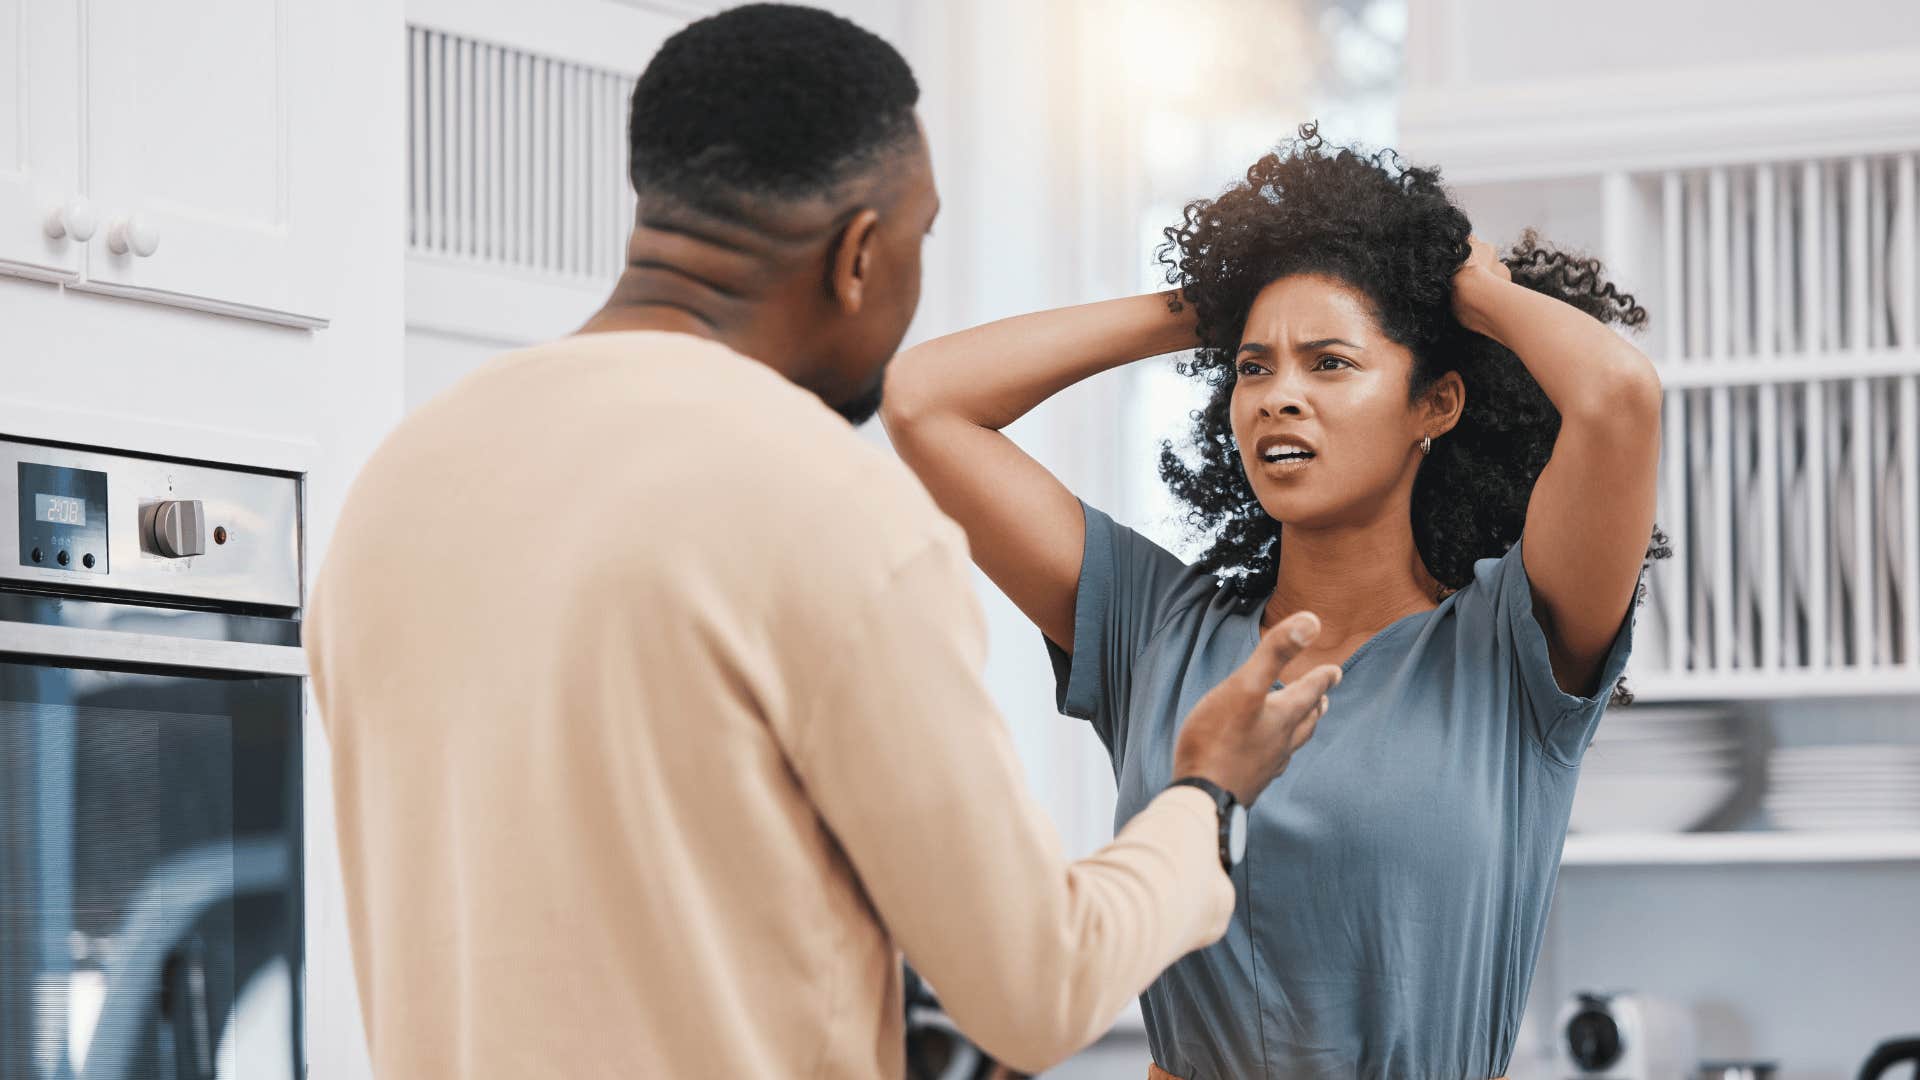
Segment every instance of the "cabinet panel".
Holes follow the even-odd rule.
[[[77,19],[74,5],[60,0],[0,0],[0,272],[52,280],[71,280],[80,270],[84,243],[65,231],[69,220],[81,235],[87,234],[87,206],[73,202],[77,195]],[[74,213],[62,218],[61,237],[47,234],[48,212],[71,205]]]
[[[295,77],[301,5],[285,0],[92,0],[84,38],[88,96],[85,159],[90,193],[102,216],[101,235],[91,248],[85,287],[309,326],[319,320],[306,299],[300,246],[307,199],[324,185],[296,185],[289,150],[303,116],[293,95],[322,93],[321,85]]]

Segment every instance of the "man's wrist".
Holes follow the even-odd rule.
[[[1246,809],[1231,791],[1207,777],[1196,775],[1186,775],[1175,779],[1169,787],[1189,786],[1203,792],[1214,805],[1216,813],[1216,840],[1220,864],[1224,872],[1230,875],[1243,857],[1246,842],[1247,822]]]

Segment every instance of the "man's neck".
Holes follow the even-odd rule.
[[[753,301],[744,299],[717,303],[682,288],[655,289],[647,287],[658,272],[635,272],[631,267],[605,305],[574,332],[579,335],[617,332],[648,331],[686,334],[711,340],[771,368],[791,381],[799,381],[804,358],[791,350],[791,336],[774,332],[770,324],[774,321]]]
[[[626,266],[607,303],[576,332],[582,334],[627,331],[656,331],[682,333],[710,339],[771,368],[797,385],[810,382],[804,332],[787,309],[795,303],[794,276],[805,274],[821,260],[821,246],[834,235],[843,208],[838,200],[822,199],[762,210],[751,219],[724,219],[665,197],[642,200],[626,246]]]
[[[681,333],[712,339],[725,344],[719,328],[711,318],[681,306],[664,303],[640,304],[609,302],[577,330],[576,334],[646,331]]]

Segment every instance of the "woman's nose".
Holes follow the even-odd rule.
[[[1259,409],[1262,416],[1271,417],[1294,417],[1306,415],[1307,410],[1306,399],[1292,379],[1282,376],[1277,376],[1267,381],[1266,391],[1259,403]]]

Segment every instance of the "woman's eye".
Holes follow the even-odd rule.
[[[1249,360],[1240,362],[1238,369],[1239,374],[1248,376],[1261,374],[1264,369],[1254,362]]]
[[[1340,366],[1352,367],[1351,362],[1341,357],[1330,355],[1324,355],[1316,363],[1316,370],[1335,370]]]

